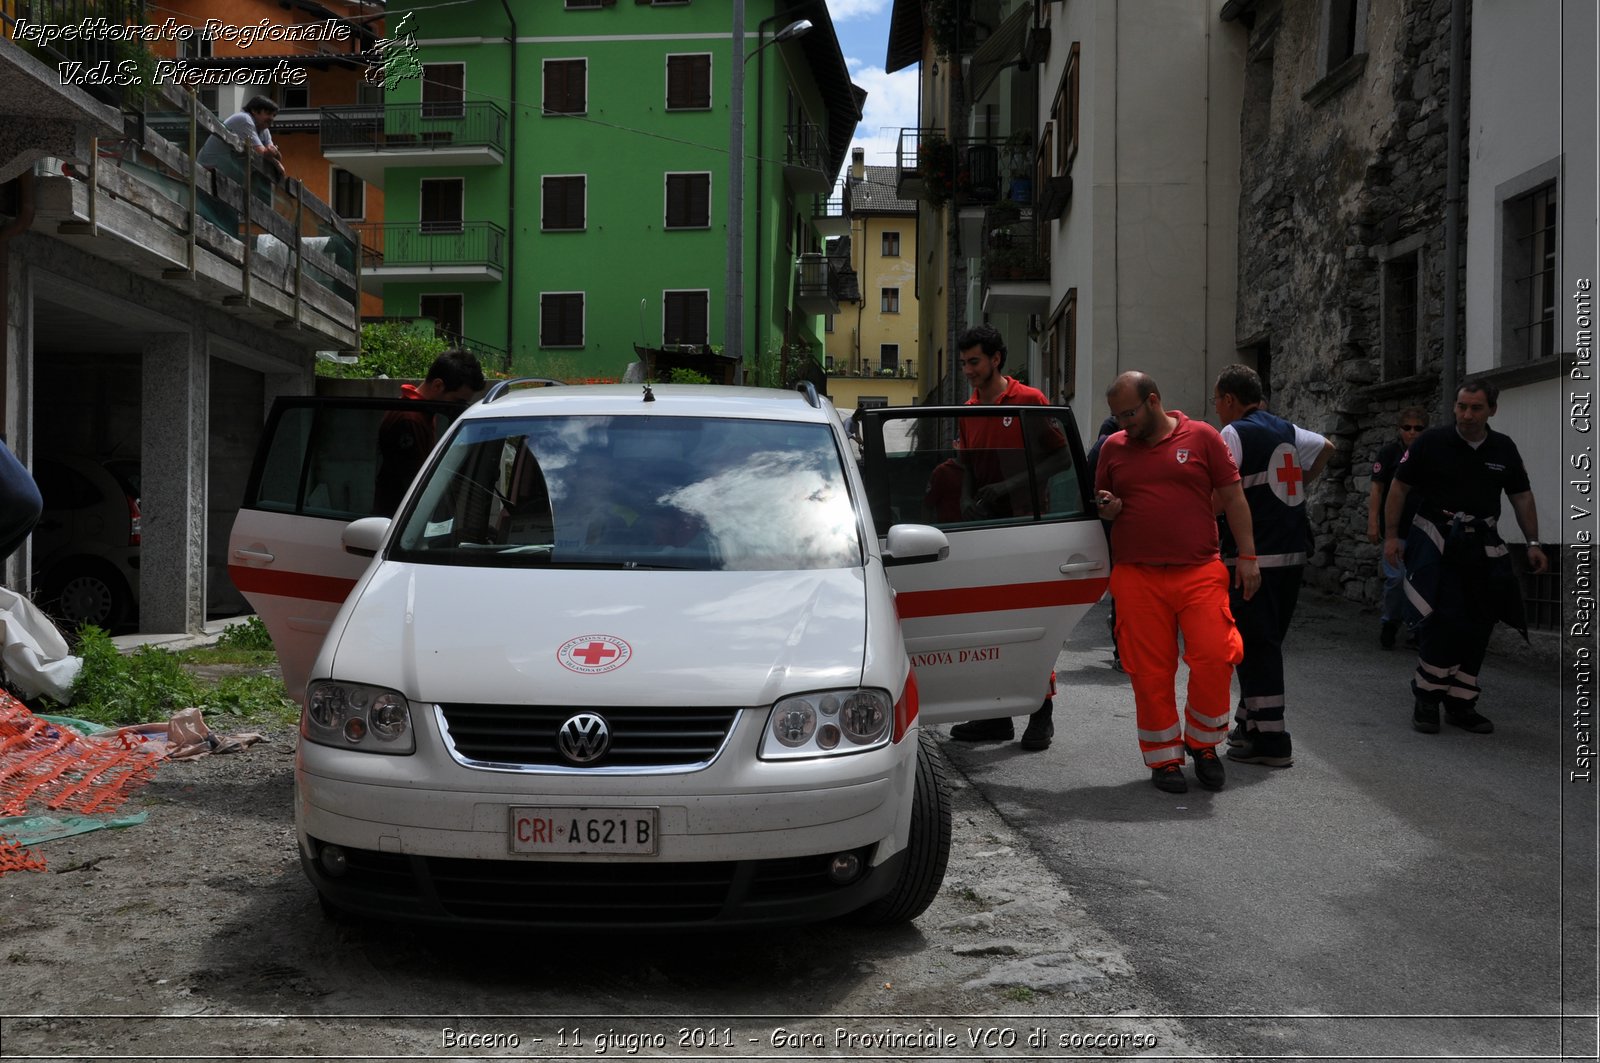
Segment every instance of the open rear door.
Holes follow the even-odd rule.
[[[946,531],[951,553],[943,561],[889,568],[907,648],[917,677],[922,717],[932,724],[1027,714],[1038,708],[1065,637],[1108,587],[1110,552],[1084,476],[1083,448],[1069,407],[962,406],[887,408],[864,411],[863,477],[880,536],[893,524],[928,523]],[[987,447],[957,447],[958,433]],[[1011,487],[982,493],[983,486],[1005,480]]]
[[[309,671],[338,610],[372,559],[346,553],[339,538],[350,521],[375,515],[375,490],[380,461],[379,434],[390,414],[419,414],[432,419],[435,439],[463,407],[456,404],[405,399],[302,397],[280,397],[274,404],[260,442],[244,499],[229,536],[229,576],[268,628],[276,648],[286,688],[296,702],[302,702]]]

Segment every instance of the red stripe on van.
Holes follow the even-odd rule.
[[[1071,605],[1090,605],[1100,600],[1108,585],[1108,578],[1096,578],[962,588],[896,593],[897,611],[901,619]]]
[[[264,568],[228,565],[228,573],[236,588],[243,593],[256,593],[342,604],[356,584],[357,580]]]

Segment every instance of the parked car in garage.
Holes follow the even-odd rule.
[[[83,624],[92,624],[112,632],[137,619],[141,536],[140,465],[136,459],[100,460],[85,456],[38,457],[32,471],[43,500],[43,512],[31,535],[34,582],[41,606],[71,632]]]
[[[1082,482],[1079,436],[1065,407],[903,408],[870,412],[860,464],[833,406],[812,391],[628,385],[522,390],[499,384],[445,431],[393,518],[371,517],[373,454],[383,411],[373,400],[290,398],[276,401],[230,541],[230,575],[272,632],[289,689],[303,705],[294,802],[301,864],[326,906],[377,917],[484,925],[629,928],[805,922],[852,914],[871,923],[899,923],[919,915],[939,890],[950,840],[950,798],[928,724],[1027,713],[1037,707],[1066,633],[1106,587],[1107,544]],[[928,485],[963,417],[1024,417],[1025,446],[1004,456],[1033,501],[1004,516],[929,524]],[[1072,448],[1068,469],[1034,451],[1035,438]]]

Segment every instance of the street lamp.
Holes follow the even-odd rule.
[[[796,39],[813,29],[812,21],[800,19],[784,27],[732,66],[730,78],[730,148],[728,245],[725,290],[725,353],[739,360],[741,378],[744,374],[743,355],[743,224],[744,136],[744,64],[768,46]],[[733,0],[733,52],[737,56],[744,50],[744,0]]]

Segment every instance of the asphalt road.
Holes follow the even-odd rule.
[[[1447,726],[1432,737],[1411,730],[1408,682],[1414,655],[1376,647],[1376,619],[1348,602],[1303,594],[1288,648],[1288,716],[1296,762],[1286,770],[1230,763],[1224,791],[1167,795],[1152,788],[1136,747],[1132,690],[1111,665],[1104,604],[1093,610],[1060,655],[1055,744],[1043,754],[1026,754],[1014,743],[944,744],[948,757],[1123,950],[1136,976],[1210,1051],[1240,1056],[1594,1056],[1596,988],[1595,786],[1569,781],[1559,664],[1527,653],[1493,654],[1483,672],[1483,712],[1497,724],[1494,735],[1473,735]]]

